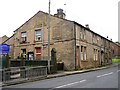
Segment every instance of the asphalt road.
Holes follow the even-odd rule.
[[[77,74],[61,77],[49,79],[38,81],[26,83],[15,85],[4,87],[7,88],[48,88],[52,90],[59,88],[118,88],[119,85],[120,87],[119,83],[120,85],[120,77],[117,76],[120,76],[120,67],[119,69],[117,65],[116,67],[113,67],[106,69],[95,71],[79,74]]]

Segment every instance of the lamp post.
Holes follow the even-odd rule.
[[[51,4],[50,0],[49,1],[49,5],[48,9],[49,13],[48,18],[48,71],[50,74],[50,2]]]

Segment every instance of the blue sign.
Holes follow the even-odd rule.
[[[8,44],[0,44],[0,54],[3,55],[7,55],[5,54],[9,53],[10,47]]]

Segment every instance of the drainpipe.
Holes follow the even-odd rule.
[[[74,23],[73,29],[74,31],[74,55],[75,67],[75,71],[76,69],[76,33],[75,22]]]

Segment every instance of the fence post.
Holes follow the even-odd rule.
[[[20,65],[20,77],[22,78],[26,78],[26,74],[25,67],[24,68],[25,64],[25,60],[23,56],[23,54],[21,54],[21,58]]]
[[[10,80],[10,67],[9,56],[10,55],[6,54],[6,58],[5,63],[6,61],[5,66],[4,76],[2,77],[5,77],[5,81],[8,80]]]
[[[24,59],[23,54],[21,54],[21,66],[25,66],[25,57]]]
[[[5,67],[8,68],[10,67],[9,56],[7,53],[6,58],[6,63]]]

